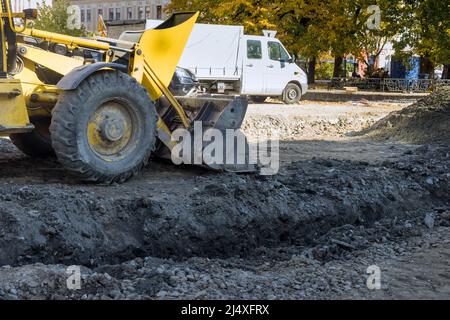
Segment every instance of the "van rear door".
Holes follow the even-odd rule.
[[[244,36],[242,40],[245,43],[240,47],[245,48],[243,54],[243,66],[242,87],[241,94],[258,95],[264,94],[264,74],[266,62],[264,50],[266,45],[266,40],[261,37]]]

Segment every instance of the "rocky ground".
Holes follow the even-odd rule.
[[[206,171],[200,168],[180,167],[153,161],[141,176],[121,185],[105,186],[81,184],[69,177],[56,161],[27,159],[6,140],[0,140],[0,299],[241,299],[450,298],[450,169],[450,147],[448,143],[419,145],[373,140],[355,133],[371,126],[391,112],[403,109],[406,105],[378,104],[373,102],[330,104],[315,104],[304,102],[300,106],[252,105],[243,128],[251,138],[275,131],[280,136],[281,168],[276,176],[239,175]],[[71,265],[81,266],[81,290],[68,290],[66,268]],[[381,269],[381,290],[369,290],[366,284],[368,267],[374,265]]]

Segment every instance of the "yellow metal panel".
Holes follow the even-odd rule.
[[[74,47],[84,47],[108,51],[110,48],[110,44],[90,39],[79,37],[75,37],[36,29],[26,29],[21,32],[23,35],[40,38],[50,42],[53,42],[63,44]]]
[[[22,91],[22,87],[20,81],[4,79],[0,79],[0,127],[2,130],[10,128],[15,128],[26,127],[30,124],[29,120],[24,97]]]
[[[165,123],[161,118],[159,118],[157,124],[158,136],[161,141],[171,150],[176,146],[177,142],[173,141],[172,142],[171,136],[172,138],[172,134],[170,130]]]
[[[23,92],[25,97],[31,95],[35,91],[37,87],[44,87],[45,85],[37,76],[35,70],[36,66],[34,62],[24,59],[24,66],[19,74],[14,75],[14,79],[20,80],[22,84]]]
[[[151,29],[144,32],[141,37],[138,45],[136,49],[136,54],[141,53],[146,64],[148,64],[163,85],[167,88],[171,81],[177,65],[183,52],[194,25],[198,17],[199,13],[194,13],[190,18],[183,22],[172,27],[160,29]],[[139,64],[141,59],[136,59],[133,69],[137,68],[141,73],[143,66]],[[162,94],[160,90],[156,90],[155,94],[160,96]],[[153,88],[157,88],[157,85],[153,83]],[[152,96],[153,100],[159,97]],[[152,82],[149,78],[148,80]]]
[[[19,51],[23,57],[58,73],[64,76],[75,68],[83,65],[83,61],[81,60],[65,56],[47,51],[30,46],[21,43]]]
[[[145,64],[144,69],[145,81],[143,83],[144,86],[149,87],[147,83],[155,83],[149,88],[155,89],[159,89],[166,98],[175,109],[181,120],[185,128],[190,128],[190,122],[183,108],[176,99],[167,87],[162,84],[160,80],[155,74],[148,64],[144,60]],[[154,90],[151,90],[150,92],[151,96]]]

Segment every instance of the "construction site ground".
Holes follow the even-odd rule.
[[[169,163],[153,160],[141,175],[124,184],[108,186],[84,184],[69,176],[55,160],[38,160],[27,158],[6,139],[0,139],[0,299],[347,299],[450,298],[450,143],[412,143],[382,138],[363,131],[392,112],[408,108],[408,103],[363,102],[327,103],[304,101],[299,105],[287,106],[274,101],[250,106],[243,128],[250,140],[267,135],[279,136],[281,165],[278,175],[237,174],[213,172],[190,166],[177,167]],[[81,266],[82,277],[81,290],[68,290],[66,268],[72,265]],[[370,290],[367,285],[367,269],[375,265],[381,269],[381,290]]]

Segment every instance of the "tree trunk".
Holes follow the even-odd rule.
[[[335,57],[334,65],[333,78],[340,78],[342,74],[342,66],[343,58],[341,57]]]
[[[315,58],[311,58],[308,63],[308,70],[307,74],[308,78],[308,84],[313,84],[315,81],[315,74],[316,62],[316,58],[314,57]]]
[[[442,75],[442,79],[450,79],[450,64],[444,64],[443,72]]]
[[[427,74],[429,79],[433,79],[434,77],[434,64],[431,60],[426,57],[421,57],[420,62],[420,71],[419,69],[420,74]]]
[[[364,77],[366,78],[370,78],[374,77],[374,73],[375,69],[373,65],[372,66],[369,62],[365,62],[366,66]]]

